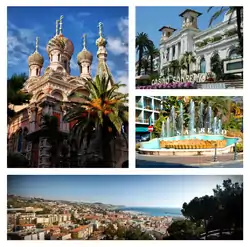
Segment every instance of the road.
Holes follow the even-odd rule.
[[[204,157],[196,156],[185,157],[167,156],[162,156],[142,155],[137,153],[136,156],[136,168],[243,168],[243,154],[238,155],[238,160],[233,160],[233,158],[232,154],[228,155],[224,155],[218,156],[217,162],[213,162],[213,157],[207,157],[209,156]]]

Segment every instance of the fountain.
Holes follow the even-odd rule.
[[[212,109],[210,105],[208,108],[208,120],[207,133],[211,133],[210,132],[212,128]]]
[[[195,106],[193,100],[191,100],[190,103],[190,108],[189,115],[190,113],[189,128],[189,134],[192,135],[194,134],[195,122]]]
[[[214,117],[213,126],[213,134],[217,134],[217,117]]]
[[[218,122],[218,134],[221,134],[222,132],[222,126],[221,119],[219,119]]]
[[[200,132],[199,133],[205,132],[204,131],[204,115],[203,117],[204,106],[203,102],[200,103],[199,112],[199,122],[198,127],[200,128]]]
[[[175,116],[176,118],[175,113],[175,109],[173,105],[171,109],[171,113],[172,127],[172,131],[173,135],[171,136],[175,136],[176,134],[176,125]]]
[[[198,117],[196,125],[195,110],[195,104],[193,100],[191,100],[189,106],[189,119],[187,124],[185,124],[184,113],[184,107],[181,102],[178,111],[172,105],[169,116],[166,120],[162,122],[161,138],[157,138],[153,139],[149,142],[142,142],[140,150],[144,153],[157,151],[158,153],[161,152],[174,155],[185,155],[193,154],[197,155],[213,153],[215,144],[217,145],[218,151],[223,153],[230,152],[231,148],[238,142],[239,142],[241,138],[229,137],[222,135],[223,132],[222,127],[222,121],[217,116],[213,116],[212,106],[208,106],[206,109],[206,113],[204,114],[205,107],[202,101],[200,104],[198,110]],[[188,124],[188,130],[183,129]]]
[[[170,129],[170,118],[168,117],[166,121],[167,137],[170,137],[171,136]]]
[[[166,135],[165,130],[166,130],[165,126],[165,122],[163,120],[162,122],[162,126],[161,133],[161,137],[166,137]]]
[[[184,134],[183,127],[184,122],[183,121],[183,105],[184,104],[180,103],[180,108],[179,123],[179,129],[180,135],[183,135]]]

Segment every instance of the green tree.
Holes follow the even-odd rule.
[[[8,121],[15,115],[14,106],[17,105],[21,105],[27,103],[29,103],[30,98],[31,100],[32,95],[27,93],[26,91],[22,90],[24,86],[24,84],[28,78],[26,74],[24,73],[20,74],[15,74],[8,78],[7,83],[7,104],[8,108],[7,111]]]
[[[145,51],[145,55],[149,58],[150,62],[150,74],[152,75],[154,72],[154,64],[153,62],[154,58],[155,58],[159,56],[159,51],[155,46],[152,41],[151,44],[152,45],[149,45],[146,52]]]
[[[182,68],[185,68],[187,70],[187,74],[190,75],[190,66],[196,62],[196,59],[192,52],[185,52],[181,58],[180,63]]]
[[[117,83],[119,84],[110,85],[110,78],[100,78],[98,76],[93,80],[87,80],[85,86],[87,95],[77,95],[82,101],[77,103],[69,110],[64,118],[64,120],[69,122],[76,121],[76,123],[73,127],[70,134],[70,139],[76,140],[78,148],[81,148],[85,142],[86,146],[86,151],[88,151],[90,143],[94,139],[99,141],[96,143],[95,150],[99,152],[99,159],[97,163],[100,164],[110,163],[110,158],[112,155],[110,144],[116,137],[123,136],[128,146],[126,135],[122,131],[122,125],[128,122],[128,113],[127,100],[128,94],[124,94],[118,91],[122,87],[126,85]]]
[[[212,196],[206,196],[208,195],[199,198],[197,196],[188,203],[184,203],[182,209],[182,214],[188,219],[194,222],[201,222],[204,227],[207,237],[207,231],[208,231],[207,227],[209,222],[212,218],[217,209],[218,205],[216,198]]]
[[[149,49],[152,45],[152,41],[149,39],[147,34],[143,32],[139,33],[137,33],[136,38],[136,50],[138,54],[138,75],[141,75],[142,61],[143,56],[145,51]]]
[[[141,62],[142,66],[142,67],[144,70],[145,74],[148,74],[149,63],[147,59],[145,58],[143,58]]]
[[[177,76],[179,73],[180,79],[181,77],[181,70],[186,68],[187,67],[183,64],[180,64],[182,63],[178,60],[172,60],[170,63],[169,68],[170,66],[170,70],[172,70],[172,72],[173,76]]]
[[[211,26],[213,22],[223,14],[226,12],[230,14],[228,21],[228,23],[230,23],[234,12],[236,12],[237,31],[238,38],[239,44],[239,52],[243,58],[243,34],[241,24],[243,20],[243,6],[226,6],[222,7],[221,6],[220,10],[216,11],[212,16],[209,23],[209,26]],[[207,11],[208,12],[210,12],[213,7],[209,7]]]
[[[167,231],[169,235],[163,239],[168,240],[183,240],[198,239],[200,234],[203,232],[203,229],[194,222],[184,219],[186,220],[177,220],[173,222],[170,226]]]

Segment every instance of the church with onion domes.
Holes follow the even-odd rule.
[[[70,64],[74,50],[74,46],[71,40],[63,35],[63,16],[60,16],[60,19],[56,21],[56,32],[53,38],[49,40],[46,48],[49,59],[49,64],[42,75],[44,62],[44,58],[39,52],[39,37],[36,38],[36,47],[34,53],[28,56],[29,76],[24,85],[23,91],[33,95],[28,104],[14,107],[16,114],[8,125],[8,153],[22,153],[29,161],[31,167],[41,168],[50,166],[50,157],[49,150],[50,146],[46,138],[41,135],[41,123],[43,115],[57,116],[60,132],[67,136],[74,123],[63,122],[63,117],[71,102],[70,94],[75,93],[87,94],[85,87],[86,80],[92,78],[91,67],[93,60],[93,55],[87,49],[87,37],[83,34],[83,47],[77,56],[77,62],[79,66],[79,76],[71,76]],[[99,38],[96,40],[98,65],[96,75],[110,78],[110,83],[114,85],[114,80],[106,62],[108,54],[106,48],[107,42],[103,35],[103,25],[100,21],[98,25],[99,33]]]

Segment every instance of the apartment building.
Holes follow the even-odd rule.
[[[162,103],[161,105],[162,100],[166,97],[162,96],[136,96],[136,121],[135,119],[136,125],[136,136],[140,137],[149,134],[148,130],[148,126],[150,125],[154,125],[154,124],[157,120],[159,118],[159,114],[162,109]]]

